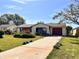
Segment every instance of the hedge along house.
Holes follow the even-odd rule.
[[[66,35],[66,24],[62,23],[63,24],[55,24],[51,23],[47,24],[41,23],[37,23],[39,24],[30,25],[32,24],[29,25],[25,24],[18,26],[18,32],[27,33],[37,34],[36,33],[43,35],[52,35],[57,36]]]

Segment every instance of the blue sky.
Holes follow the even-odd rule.
[[[69,5],[70,1],[71,0],[0,0],[0,15],[1,15],[5,13],[16,13],[22,16],[23,16],[26,21],[26,23],[36,23],[42,21],[46,23],[55,22],[59,22],[56,20],[52,20],[53,15],[57,13],[58,11],[63,10],[63,8],[67,7]]]

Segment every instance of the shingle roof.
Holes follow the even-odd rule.
[[[56,26],[61,25],[66,25],[64,23],[60,24],[56,23],[49,23],[44,25],[52,26],[56,25],[54,26],[58,25]],[[24,24],[17,27],[31,27],[35,25],[38,25],[36,24]]]
[[[60,23],[49,23],[46,25],[53,26],[60,26],[58,25],[62,26],[66,24],[63,23],[59,24]]]
[[[18,26],[19,27],[31,27],[33,25],[31,24],[25,24]]]
[[[0,25],[0,28],[4,27],[2,28],[6,27],[9,27],[11,25],[6,24],[4,25]]]

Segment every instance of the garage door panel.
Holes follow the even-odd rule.
[[[56,36],[58,36],[62,35],[62,28],[53,28],[52,30],[52,34]]]

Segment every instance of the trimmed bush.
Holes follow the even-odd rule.
[[[27,42],[23,42],[22,45],[25,45],[26,43]]]
[[[0,38],[3,38],[3,35],[0,35]]]
[[[35,38],[35,35],[29,34],[21,34],[23,35],[19,34],[15,34],[14,37],[17,38]]]
[[[16,38],[20,38],[23,37],[19,34],[15,34],[14,37]]]
[[[0,35],[4,35],[4,32],[2,31],[0,31]]]
[[[22,34],[22,38],[35,38],[35,35],[31,34]]]
[[[62,44],[61,43],[57,43],[54,47],[55,49],[59,49],[61,45],[62,47]]]
[[[2,31],[0,31],[0,38],[3,38],[4,32]]]
[[[29,42],[34,42],[32,40]]]
[[[29,42],[26,42],[27,45]]]
[[[22,45],[25,45],[29,43],[30,42],[23,42]]]
[[[0,49],[0,53],[1,52],[4,50]]]

